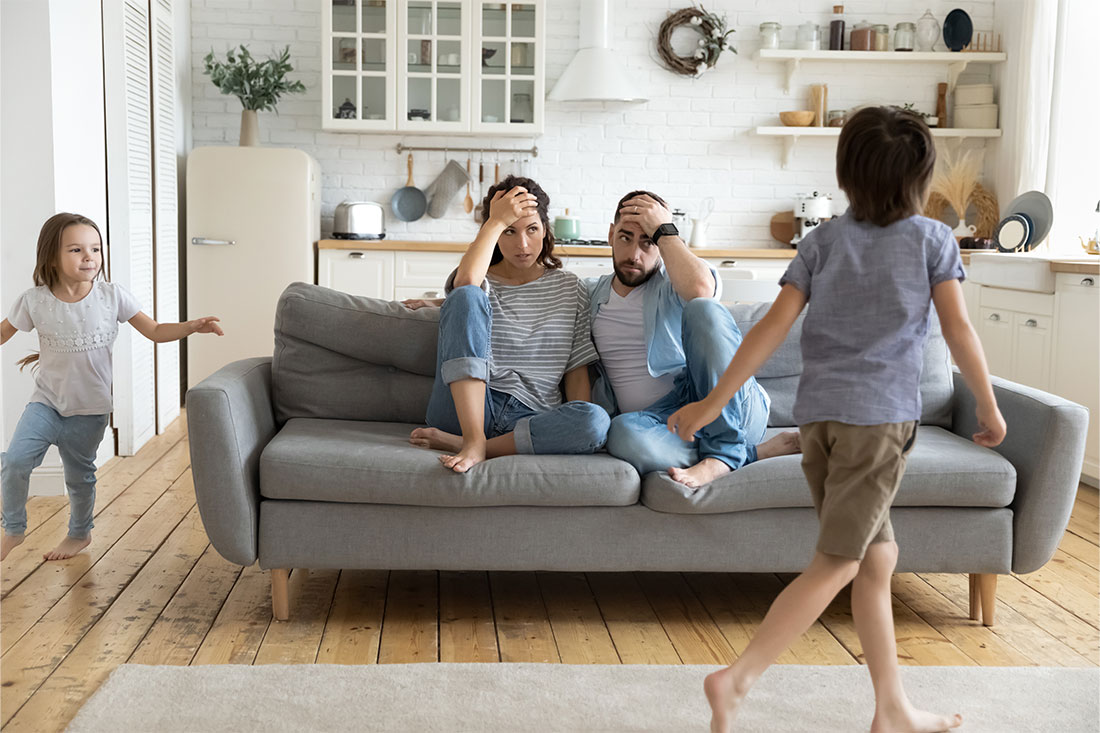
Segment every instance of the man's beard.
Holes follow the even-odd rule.
[[[623,270],[618,262],[614,262],[613,266],[615,274],[619,281],[624,285],[628,287],[637,287],[642,285],[648,281],[658,269],[656,263],[650,270],[635,274],[628,273]]]

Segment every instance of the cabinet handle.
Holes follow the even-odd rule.
[[[1028,319],[1025,323],[1024,325],[1028,327],[1037,327],[1037,321],[1034,319]]]
[[[439,297],[439,291],[427,291],[423,294],[422,298],[434,299]]]
[[[722,267],[731,267],[737,264],[737,260],[722,260],[719,266]]]
[[[996,322],[1001,320],[1000,316],[998,313],[994,313],[989,316],[989,320],[994,321]]]
[[[349,252],[347,256],[352,259],[361,259],[365,256],[364,252]]]
[[[1095,284],[1094,279],[1090,277],[1082,278],[1081,284],[1082,286],[1091,287]]]
[[[191,241],[193,245],[235,245],[235,240],[225,240],[213,239],[202,237],[193,237]]]

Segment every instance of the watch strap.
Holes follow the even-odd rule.
[[[651,239],[654,243],[659,245],[660,239],[666,236],[678,236],[679,234],[678,230],[674,224],[670,223],[663,223],[655,231]]]

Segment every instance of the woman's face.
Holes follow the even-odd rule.
[[[536,213],[517,220],[499,236],[497,244],[505,261],[517,269],[526,269],[536,264],[536,259],[543,250],[543,242],[545,235],[545,229],[541,220]]]

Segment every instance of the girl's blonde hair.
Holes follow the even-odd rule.
[[[59,282],[58,263],[61,248],[62,234],[71,225],[86,225],[92,227],[99,237],[101,250],[103,241],[102,235],[97,225],[91,219],[76,213],[61,212],[49,218],[42,226],[37,243],[36,265],[33,274],[33,281],[36,286],[45,286],[51,289]],[[21,371],[27,366],[36,363],[40,357],[40,353],[32,353],[16,362]],[[103,263],[96,277],[104,277]]]

